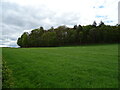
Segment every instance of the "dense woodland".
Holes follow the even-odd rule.
[[[80,26],[82,25],[74,25],[74,27],[72,28],[70,28],[64,25],[65,26],[60,26],[56,28],[51,27],[50,29],[46,30],[42,27],[32,30],[29,34],[28,32],[24,32],[18,39],[17,44],[21,47],[43,47],[58,46],[75,45],[91,44],[104,43],[119,43],[120,37],[120,25],[111,26],[109,25],[105,25],[104,22],[101,21],[98,26],[95,20],[92,25]]]

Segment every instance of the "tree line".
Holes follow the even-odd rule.
[[[17,43],[20,47],[44,47],[57,46],[74,45],[90,44],[103,43],[119,43],[120,37],[120,25],[111,26],[109,25],[105,25],[104,22],[101,21],[99,25],[97,27],[97,23],[94,21],[92,25],[80,26],[82,25],[74,25],[74,27],[72,28],[70,28],[64,25],[56,28],[51,27],[50,29],[46,30],[42,27],[32,30],[30,33],[26,32],[25,32],[18,38]]]

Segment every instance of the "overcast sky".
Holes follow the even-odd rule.
[[[17,46],[16,42],[18,38],[19,37],[20,37],[23,32],[32,30],[33,29],[38,28],[43,25],[44,29],[48,29],[53,26],[54,27],[60,26],[61,25],[65,25],[69,27],[72,27],[77,24],[85,25],[92,24],[94,20],[98,23],[102,20],[105,24],[110,25],[116,25],[118,22],[118,1],[120,1],[120,0],[1,0],[0,3],[0,13],[3,13],[1,14],[0,15],[0,31],[2,35],[2,38],[0,35],[0,47],[3,46],[8,46],[13,47]]]

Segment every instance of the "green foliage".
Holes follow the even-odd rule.
[[[48,32],[44,33],[41,37],[41,40],[43,43],[42,42],[43,46],[56,46],[57,38],[56,37],[56,33],[54,32]]]
[[[21,46],[22,47],[28,47],[29,43],[28,44],[29,40],[27,39],[29,39],[28,35],[30,35],[26,32],[24,32],[21,37],[22,38],[18,38],[17,44]]]
[[[7,63],[7,64],[12,71],[13,72],[14,80],[15,84],[14,84],[13,88],[117,88],[118,86],[118,45],[116,44],[113,44],[109,45],[93,45],[87,46],[57,47],[52,47],[32,48],[3,48],[3,56]]]
[[[14,85],[13,77],[12,76],[12,72],[8,67],[6,63],[7,62],[3,60],[2,67],[2,88],[12,88]]]
[[[118,43],[120,39],[120,27],[119,25],[113,26],[105,25],[104,22],[101,21],[98,27],[97,25],[98,24],[94,21],[92,25],[88,25],[84,26],[78,25],[78,26],[76,25],[72,28],[68,28],[68,27],[64,25],[62,26],[60,26],[54,29],[52,26],[50,29],[46,30],[45,31],[43,27],[41,27],[37,29],[32,30],[30,34],[26,32],[24,33],[23,34],[20,38],[18,38],[17,44],[21,47],[39,47],[43,46],[44,47],[49,46],[47,47],[52,46],[57,46],[74,45],[88,44],[101,43]]]
[[[19,46],[22,46],[22,42],[21,38],[18,38],[17,43]]]

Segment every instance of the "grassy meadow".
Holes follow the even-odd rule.
[[[118,45],[116,44],[110,44],[108,45],[99,45],[79,46],[59,47],[51,47],[31,48],[2,48],[3,60],[5,60],[7,65],[12,72],[12,76],[13,78],[14,84],[13,88],[117,88],[118,86]]]

